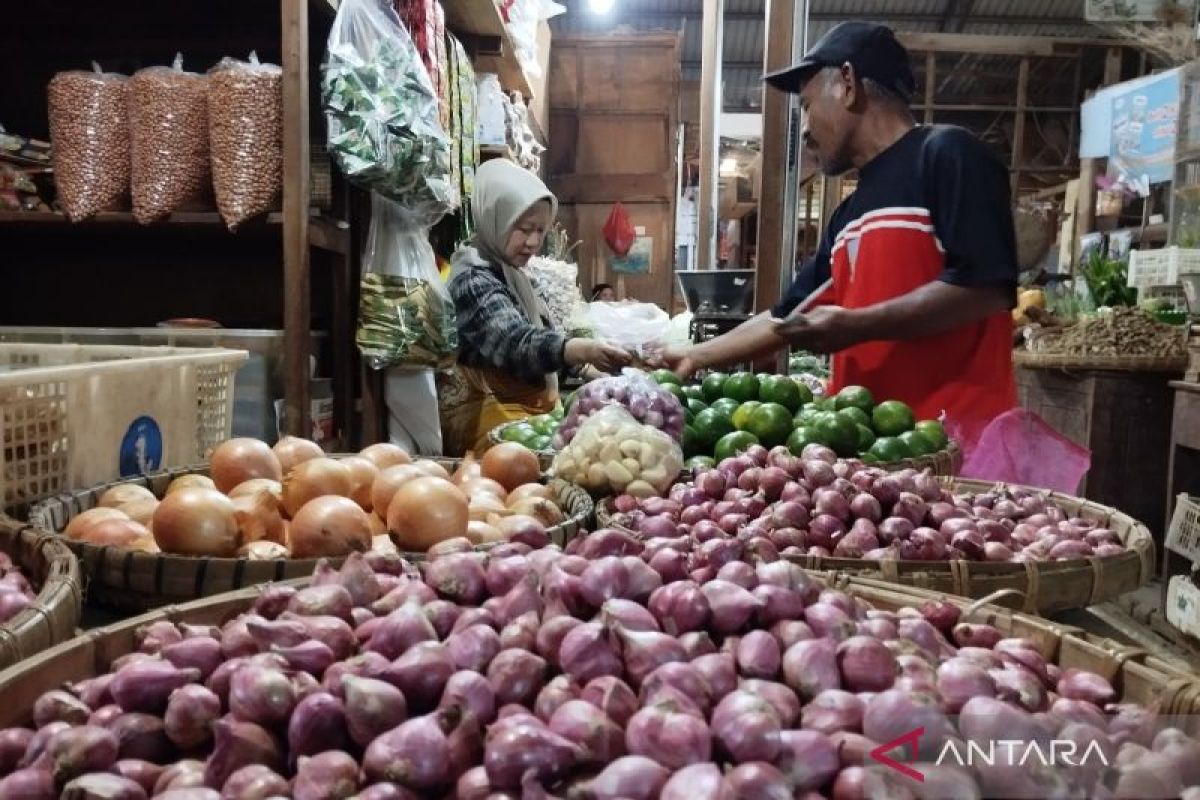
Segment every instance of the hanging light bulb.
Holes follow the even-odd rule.
[[[592,13],[600,15],[608,14],[610,12],[614,5],[615,0],[588,0],[589,9]]]

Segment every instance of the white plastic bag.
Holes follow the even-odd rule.
[[[684,466],[681,447],[662,431],[637,422],[623,406],[611,405],[603,408],[585,421],[570,444],[556,456],[550,473],[594,493],[626,493],[638,497],[666,494]]]
[[[648,303],[616,302],[593,302],[588,305],[588,313],[594,337],[633,351],[639,351],[649,345],[662,343],[667,337],[670,327],[670,317],[658,306]]]
[[[397,367],[444,368],[451,364],[457,349],[457,327],[454,306],[439,273],[427,229],[411,227],[411,219],[400,205],[373,193],[371,225],[364,254],[357,339],[361,353],[371,368]]]

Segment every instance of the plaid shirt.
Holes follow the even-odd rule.
[[[459,340],[458,361],[466,366],[481,369],[493,369],[508,373],[532,384],[543,383],[547,374],[559,372],[565,368],[564,351],[567,338],[550,327],[550,321],[543,319],[545,327],[537,327],[528,321],[498,270],[491,267],[476,267],[456,275],[448,285],[456,309]]]

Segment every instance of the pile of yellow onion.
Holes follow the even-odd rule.
[[[256,559],[338,557],[375,548],[422,552],[443,541],[463,536],[478,544],[506,541],[512,531],[551,527],[564,519],[549,488],[539,482],[540,469],[535,455],[522,446],[506,442],[491,449],[479,461],[469,454],[452,475],[435,460],[413,460],[402,448],[391,444],[373,444],[355,455],[331,458],[311,441],[287,436],[273,447],[253,438],[234,438],[223,443],[211,454],[210,475],[183,475],[172,482],[161,499],[141,485],[121,484],[106,490],[97,506],[74,517],[62,533],[73,540],[145,551],[216,557],[244,556]]]

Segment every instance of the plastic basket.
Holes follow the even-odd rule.
[[[1200,249],[1187,249],[1173,246],[1156,250],[1134,250],[1130,252],[1128,268],[1127,286],[1141,289],[1156,286],[1163,286],[1177,284],[1181,275],[1200,273]]]
[[[4,508],[19,514],[30,502],[69,489],[204,460],[218,443],[229,437],[232,423],[234,375],[249,355],[244,351],[219,349],[0,343],[0,496]]]

